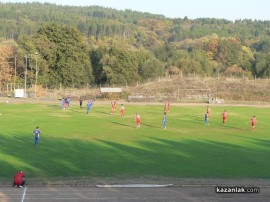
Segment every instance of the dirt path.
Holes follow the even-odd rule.
[[[263,107],[270,107],[270,103],[264,102],[266,103],[258,102],[254,102],[244,103],[240,101],[230,101],[230,102],[223,104],[219,104],[199,103],[186,103],[182,102],[178,103],[171,103],[172,106],[222,106],[242,106]],[[35,98],[12,98],[0,97],[0,103],[5,103],[9,104],[10,103],[52,103],[61,105],[61,101],[60,98],[45,98],[47,97],[33,99]],[[120,100],[119,102],[123,103],[126,105],[130,104],[131,105],[164,105],[164,103],[160,102],[128,102],[124,100]],[[97,104],[106,104],[110,105],[111,104],[111,100],[95,100],[94,102]],[[74,104],[79,105],[79,104],[78,100],[72,100],[72,102],[73,106]],[[83,102],[86,103],[86,101]]]
[[[270,179],[238,179],[216,178],[177,178],[155,177],[148,176],[144,177],[132,178],[127,177],[109,178],[111,177],[103,178],[81,177],[72,177],[66,178],[62,177],[54,178],[26,178],[27,186],[95,186],[98,184],[102,185],[106,184],[110,185],[125,184],[172,184],[175,186],[204,186],[208,187],[217,186],[253,186],[266,187],[270,187]],[[5,186],[7,187],[12,185],[12,179],[0,178],[0,186]]]

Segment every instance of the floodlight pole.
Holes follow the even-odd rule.
[[[24,98],[28,97],[27,96],[27,91],[26,93],[27,87],[26,88],[27,74],[27,61],[28,55],[25,55],[25,66],[26,64],[25,69],[25,76],[24,89]]]
[[[15,60],[17,60],[17,56],[15,54],[14,59],[14,63],[15,61],[14,68],[15,66],[14,75],[14,83],[13,81],[14,85],[14,92],[16,88],[16,86],[15,88],[16,84],[16,70],[17,66],[16,68],[17,64],[16,65],[17,61]]]
[[[36,66],[35,79],[35,90],[34,88],[35,92],[35,98],[37,98],[37,88],[36,90],[37,84],[37,78],[38,74],[37,61],[37,54],[38,54],[36,51],[35,56],[36,62]]]

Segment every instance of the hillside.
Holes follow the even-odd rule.
[[[188,39],[196,39],[215,33],[221,37],[227,37],[232,36],[238,38],[242,41],[256,39],[261,39],[269,36],[270,21],[254,21],[247,19],[231,21],[225,19],[205,18],[200,18],[193,20],[187,18],[181,19],[182,18],[171,19],[161,15],[157,15],[129,10],[122,11],[114,9],[97,6],[87,6],[83,7],[71,6],[63,6],[54,4],[33,2],[35,3],[0,3],[1,10],[0,17],[0,36],[3,37],[15,39],[23,34],[30,35],[34,34],[43,23],[54,23],[78,27],[76,28],[90,39],[92,35],[96,39],[101,39],[105,37],[122,38],[133,37],[142,42],[144,37],[150,38],[155,41],[161,41],[176,42]]]
[[[28,72],[27,86],[31,86],[36,83],[45,87],[56,88],[60,85],[64,87],[81,87],[89,85],[133,85],[139,82],[143,83],[160,77],[169,76],[186,77],[192,75],[203,77],[224,77],[249,78],[270,78],[270,21],[261,21],[245,19],[230,21],[225,19],[201,18],[192,20],[187,18],[170,19],[164,16],[127,10],[123,11],[95,6],[84,7],[68,6],[63,6],[47,3],[43,3],[0,3],[0,76],[1,90],[6,90],[6,86],[17,81],[18,85],[24,84],[25,68]]]

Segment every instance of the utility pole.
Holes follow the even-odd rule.
[[[16,88],[16,86],[15,88],[16,84],[16,63],[17,57],[15,54],[14,59],[14,68],[15,66],[14,75],[14,92]]]
[[[35,56],[36,62],[36,66],[35,79],[35,98],[37,98],[37,88],[36,90],[37,86],[37,81],[38,73],[37,60],[37,55],[38,57],[37,53],[38,54],[36,51]]]
[[[24,89],[25,87],[24,91],[25,95],[24,93],[24,98],[28,97],[27,96],[27,91],[26,93],[27,87],[26,88],[27,74],[27,61],[28,55],[25,55],[25,65],[26,63],[25,70],[25,78]]]

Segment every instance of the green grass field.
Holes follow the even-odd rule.
[[[211,106],[210,126],[204,126],[204,114],[207,106],[172,106],[167,118],[167,130],[162,130],[163,105],[138,105],[126,104],[126,117],[121,118],[119,114],[119,106],[115,115],[110,114],[110,104],[94,104],[89,115],[86,115],[86,109],[79,109],[77,101],[67,110],[62,110],[58,104],[0,104],[0,151],[1,177],[11,178],[17,170],[22,169],[30,178],[41,177],[80,177],[84,176],[93,177],[142,177],[147,176],[189,178],[270,178],[270,134],[270,109],[255,107]],[[42,132],[38,150],[34,145],[34,137],[32,132],[38,125]],[[250,118],[255,114],[257,118],[256,132],[251,132]],[[142,122],[140,130],[136,128],[135,119],[135,112],[140,113]],[[228,121],[226,125],[222,124],[221,114],[225,108],[228,112]]]

